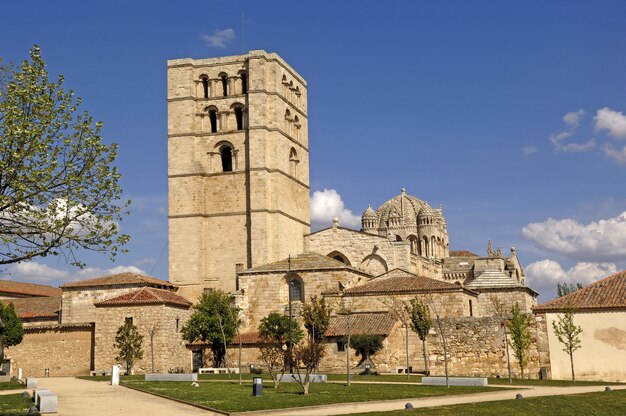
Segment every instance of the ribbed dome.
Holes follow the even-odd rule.
[[[404,191],[401,194],[389,200],[380,206],[376,212],[381,224],[386,224],[391,216],[393,218],[395,213],[402,218],[404,225],[411,225],[416,224],[417,216],[422,209],[427,208],[432,209],[427,203],[413,196],[407,195]]]
[[[441,216],[441,213],[438,211],[427,205],[419,212],[419,216]]]
[[[362,217],[362,218],[367,219],[376,219],[377,217],[376,213],[372,208],[371,206],[367,206],[369,207],[363,212]]]

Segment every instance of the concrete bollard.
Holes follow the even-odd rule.
[[[111,385],[114,386],[118,386],[120,381],[120,366],[118,365],[113,365],[111,372]]]

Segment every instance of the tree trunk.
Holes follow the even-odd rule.
[[[425,338],[424,340],[422,340],[423,347],[423,351],[425,368],[425,375],[428,376],[429,374],[429,361],[427,347],[427,343]]]
[[[409,327],[408,329],[408,324],[409,323],[405,324],[405,348],[406,362],[406,366],[407,380],[411,379],[410,378],[410,374],[409,365],[410,363],[409,358],[408,339],[408,335]]]
[[[575,382],[574,362],[573,359],[573,351],[571,351],[569,355],[570,355],[571,371],[572,377],[572,381]]]
[[[309,393],[309,386],[310,382],[309,381],[305,381],[302,385],[303,391],[303,395],[308,395]]]

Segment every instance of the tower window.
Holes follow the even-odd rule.
[[[215,109],[210,109],[209,112],[209,117],[210,121],[211,131],[213,133],[217,132],[217,110]]]
[[[221,78],[221,80],[223,91],[223,96],[227,96],[228,94],[227,89],[228,91],[228,83],[227,76],[226,74],[222,74],[220,78]]]
[[[225,172],[230,172],[233,170],[232,167],[232,148],[228,146],[225,145],[220,148],[220,152],[222,165],[222,171]]]
[[[209,81],[207,77],[205,76],[204,76],[200,79],[202,80],[203,90],[203,94],[204,98],[208,98],[209,96]]]
[[[236,106],[238,107],[234,107],[234,110],[236,121],[237,130],[243,130],[243,108],[240,106]]]
[[[241,80],[242,94],[247,94],[248,89],[247,80],[247,76],[245,72],[242,72],[241,75]]]
[[[295,177],[297,177],[297,166],[299,162],[297,154],[295,148],[291,148],[289,157],[290,167],[290,174]]]

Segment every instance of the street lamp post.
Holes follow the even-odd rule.
[[[290,374],[293,374],[292,345],[292,288],[293,282],[291,279],[291,258],[289,254],[288,261],[288,277],[287,275],[288,283],[288,311],[289,315],[288,319],[289,325],[288,350],[288,357],[290,370]]]

